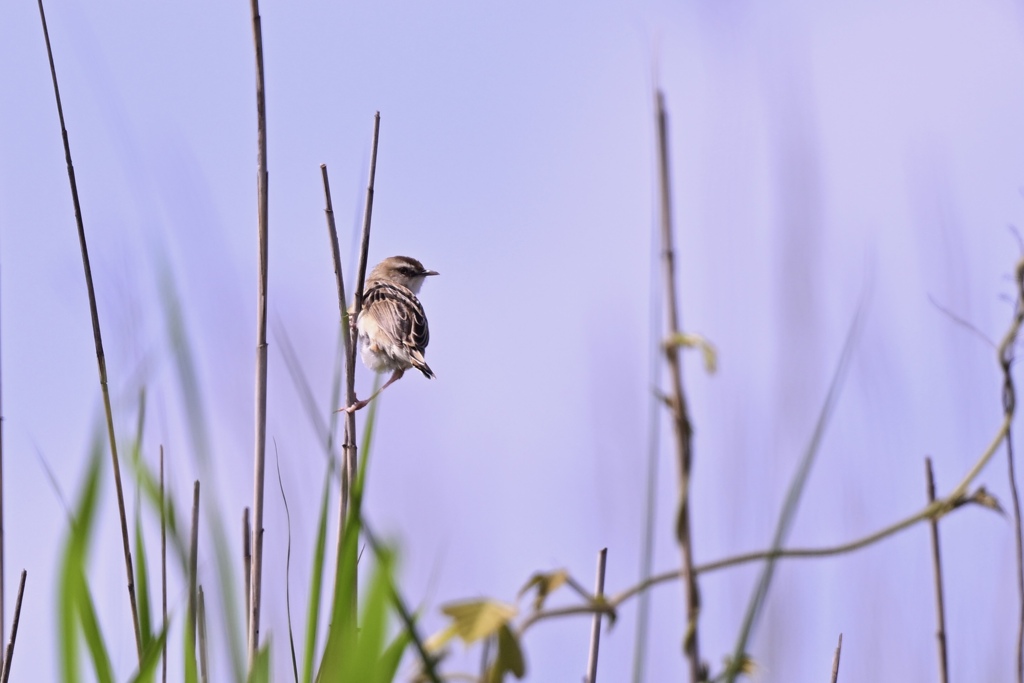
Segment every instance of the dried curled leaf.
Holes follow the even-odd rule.
[[[447,604],[442,607],[442,612],[452,619],[452,625],[442,633],[448,634],[445,641],[456,635],[467,644],[495,635],[501,627],[507,625],[518,613],[517,607],[496,600],[482,599]]]
[[[717,369],[717,353],[715,347],[702,335],[695,333],[678,333],[669,337],[664,341],[663,345],[665,349],[684,347],[685,348],[697,348],[701,350],[706,371],[710,374],[714,374]]]
[[[568,579],[568,571],[564,569],[560,569],[552,572],[535,572],[519,592],[517,597],[520,598],[536,586],[537,592],[533,602],[533,608],[537,611],[541,610],[546,599],[549,595],[562,586],[565,585]]]
[[[497,640],[497,653],[488,673],[488,683],[501,683],[504,679],[505,674],[510,673],[520,680],[525,674],[526,669],[523,651],[515,634],[506,623],[498,629]]]

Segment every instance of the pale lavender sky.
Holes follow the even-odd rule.
[[[366,503],[373,524],[402,548],[402,590],[425,611],[424,632],[440,628],[439,604],[482,594],[510,600],[533,571],[565,567],[590,586],[596,552],[609,547],[608,590],[618,591],[638,580],[650,398],[649,302],[654,188],[652,87],[660,82],[669,103],[683,322],[718,345],[721,371],[708,378],[696,353],[687,357],[686,380],[697,434],[693,496],[695,548],[699,562],[767,546],[787,484],[811,432],[852,315],[866,292],[866,322],[847,382],[793,530],[791,545],[824,545],[850,540],[918,509],[924,500],[923,456],[932,455],[942,492],[959,481],[1000,424],[999,377],[992,350],[929,303],[930,296],[996,340],[1006,327],[1017,243],[1008,227],[1024,220],[1024,38],[1019,5],[1001,0],[943,3],[547,2],[264,3],[271,210],[270,317],[272,330],[286,329],[326,415],[338,318],[318,170],[328,163],[347,267],[361,210],[374,110],[382,115],[371,259],[407,253],[442,273],[421,292],[431,323],[432,383],[412,374],[385,394]],[[96,281],[120,438],[132,435],[140,386],[148,391],[147,460],[166,446],[176,495],[183,505],[199,472],[186,431],[157,279],[164,264],[173,269],[195,350],[216,468],[204,481],[203,509],[217,505],[234,540],[242,507],[251,504],[252,396],[255,334],[255,97],[248,4],[53,3],[47,7]],[[74,499],[101,409],[88,309],[58,126],[36,6],[24,1],[0,9],[0,327],[5,435],[8,590],[23,566],[30,572],[13,679],[54,680],[56,573],[67,520],[39,461],[45,458],[65,496]],[[752,648],[762,682],[826,680],[837,635],[845,633],[841,680],[935,681],[934,614],[927,530],[920,526],[856,556],[781,564]],[[943,523],[951,667],[954,680],[1009,680],[1016,629],[1012,523],[980,510],[962,510]],[[268,436],[276,442],[291,507],[293,616],[302,623],[324,457],[285,370],[278,333],[271,337]],[[110,479],[90,574],[120,680],[130,675],[135,657]],[[716,672],[732,647],[758,569],[751,566],[703,577],[702,650]],[[536,627],[525,639],[530,681],[580,680],[585,667],[589,621],[580,618]],[[268,477],[264,632],[274,640],[276,680],[289,678],[283,596],[285,523],[275,478]],[[668,584],[654,590],[647,681],[682,677],[683,590]],[[680,556],[671,537],[675,467],[665,443],[659,482],[656,570],[676,567]],[[601,680],[629,680],[635,615],[633,602],[601,645]],[[1009,507],[1002,453],[978,479]],[[210,531],[205,527],[201,579],[215,593]],[[173,608],[184,611],[179,578],[174,576]],[[226,659],[217,663],[217,680],[229,680]]]

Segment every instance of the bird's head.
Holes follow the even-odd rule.
[[[416,259],[405,256],[393,256],[385,259],[375,266],[368,277],[368,281],[377,280],[387,280],[406,287],[417,294],[425,278],[429,276],[438,275],[436,271],[428,270]]]

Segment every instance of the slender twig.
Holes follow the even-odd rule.
[[[200,679],[201,683],[209,683],[208,662],[208,646],[207,635],[206,614],[204,592],[202,586],[198,586],[197,609],[198,633],[198,639],[200,670]]]
[[[166,536],[167,525],[166,518],[166,507],[164,473],[164,449],[161,444],[160,449],[159,473],[160,477],[160,514],[161,536],[161,590],[162,612],[162,630],[165,635],[162,650],[162,682],[167,683],[167,640],[166,635],[168,622],[167,601]]]
[[[591,636],[588,660],[586,683],[596,683],[597,668],[600,640],[600,635],[602,616],[602,612],[595,612],[592,621]],[[603,548],[599,553],[597,563],[597,570],[595,586],[595,595],[597,600],[603,599],[606,563],[607,557],[607,548]]]
[[[38,0],[38,4],[47,51],[60,124],[77,227],[88,295],[95,347],[113,469],[121,528],[128,589],[138,660],[142,661],[142,643],[135,589],[133,565],[129,541],[129,534],[126,516],[123,490],[107,378],[107,371],[101,336],[98,310],[75,174],[71,156],[69,138],[65,123],[59,91],[53,55],[48,32],[42,0]]]
[[[840,633],[837,646],[833,657],[831,677],[830,679],[831,683],[837,683],[840,661],[842,642],[842,633]]]
[[[255,408],[254,497],[253,510],[253,559],[251,567],[250,594],[248,617],[248,670],[252,672],[259,645],[262,571],[266,422],[267,398],[267,325],[268,210],[267,136],[262,31],[258,0],[250,0],[256,63],[257,134],[258,142],[257,172],[259,265],[258,279]]]
[[[693,545],[691,532],[689,487],[692,464],[692,427],[689,417],[686,397],[683,388],[679,350],[677,345],[668,345],[665,350],[672,384],[672,403],[673,423],[677,446],[678,468],[678,515],[676,523],[676,535],[682,552],[683,579],[687,605],[687,625],[684,640],[684,649],[689,660],[691,683],[697,683],[706,677],[700,654],[698,627],[700,608],[700,596],[696,575],[693,571]],[[675,264],[672,230],[671,186],[668,155],[668,126],[664,95],[659,89],[656,96],[661,218],[661,238],[668,323],[666,332],[672,338],[680,332],[679,309],[676,293]]]
[[[328,175],[326,164],[320,164],[325,197],[325,211],[336,280],[336,284],[347,378],[353,375],[354,366],[348,367],[349,350],[352,346],[350,323],[344,284],[343,272]],[[343,525],[348,512],[351,483],[350,473],[354,471],[354,465],[350,470],[349,463],[354,463],[356,458],[355,415],[350,413],[346,415],[345,430],[345,438],[343,443],[344,459],[341,470],[341,488],[340,517]],[[346,381],[346,405],[351,405],[356,402],[354,382],[354,376],[352,381]]]
[[[13,618],[10,638],[6,650],[3,662],[2,675],[0,678],[1,683],[8,683],[12,664],[12,658],[20,619],[20,615],[25,586],[27,575],[27,571],[23,570],[21,574],[19,586]]]
[[[245,598],[246,620],[247,634],[250,616],[251,580],[252,554],[252,531],[250,517],[250,509],[247,505],[243,511],[242,528],[243,526],[243,567],[245,579]]]
[[[197,631],[197,584],[198,549],[200,482],[196,479],[194,486],[191,525],[188,586],[188,620],[187,625],[190,650],[185,656],[194,657]]]
[[[933,517],[929,521],[932,549],[937,617],[937,630],[936,635],[938,643],[940,683],[948,683],[948,660],[943,587],[938,519]],[[927,485],[927,493],[929,504],[935,502],[935,485],[931,459],[926,457],[925,462]]]
[[[1018,683],[1024,683],[1024,539],[1022,539],[1022,517],[1020,499],[1016,479],[1011,427],[1016,405],[1016,396],[1012,373],[1015,347],[1019,330],[1024,321],[1024,257],[1017,264],[1015,271],[1017,290],[1016,300],[1014,308],[1014,324],[1002,341],[998,350],[998,357],[1003,376],[1002,403],[1007,426],[1006,435],[1006,446],[1008,465],[1008,475],[1013,503],[1019,615],[1016,649],[1016,678]]]
[[[294,682],[298,683],[299,679],[292,623],[290,600],[290,567],[292,538],[291,531],[290,510],[284,488],[280,467],[279,453],[275,438],[274,442],[275,452],[275,464],[279,489],[286,514],[287,539],[285,573],[285,590],[286,610],[290,651],[293,668]]]
[[[369,172],[360,246],[360,254],[355,287],[355,295],[352,310],[348,320],[350,325],[357,319],[361,310],[369,245],[380,122],[380,111],[375,113]],[[355,418],[354,413],[347,413],[346,418],[344,449],[345,456],[344,477],[349,483],[349,496],[345,503],[350,506],[352,498],[356,493],[351,490],[356,484],[357,456]],[[346,348],[346,405],[352,405],[355,401],[355,380],[356,344],[349,333],[349,341]],[[338,542],[339,557],[344,545],[342,541],[347,517],[349,510],[342,506],[339,511]],[[352,585],[349,591],[353,603],[348,607],[354,618],[357,608],[357,590],[358,572],[352,572]],[[336,268],[340,274],[340,259],[336,264]],[[343,566],[340,561],[337,566]],[[336,591],[341,588],[336,585]]]

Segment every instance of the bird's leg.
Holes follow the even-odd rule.
[[[367,405],[390,385],[402,377],[404,374],[404,369],[396,369],[389,380],[368,398],[364,400],[358,401],[347,407],[340,409],[336,412],[352,413],[361,409]]]

